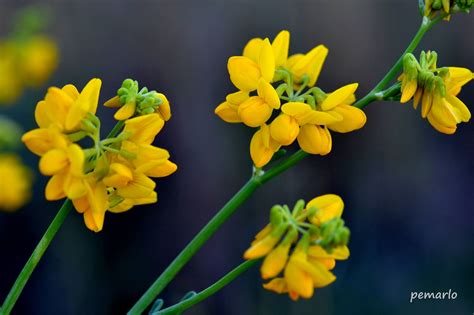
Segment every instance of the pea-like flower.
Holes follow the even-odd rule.
[[[165,177],[176,171],[178,167],[169,160],[170,156],[167,150],[153,146],[153,141],[171,115],[169,103],[164,95],[144,88],[138,91],[138,82],[129,79],[125,80],[116,97],[107,103],[118,103],[120,123],[115,127],[110,137],[100,140],[100,120],[95,114],[97,109],[101,83],[100,79],[92,79],[80,93],[73,85],[67,85],[60,89],[55,87],[49,89],[44,100],[38,103],[35,113],[35,118],[39,127],[23,135],[22,140],[31,151],[41,157],[39,167],[43,175],[52,176],[48,182],[45,193],[47,200],[58,200],[66,197],[70,199],[78,212],[83,214],[86,226],[91,230],[97,232],[102,230],[106,211],[120,213],[128,210],[137,205],[153,203],[157,202],[156,183],[150,177]],[[120,112],[133,99],[135,103],[133,111],[127,109]],[[85,147],[85,137],[93,141],[92,147]]]
[[[420,62],[411,54],[405,55],[403,62],[404,67],[403,74],[398,78],[401,82],[401,97],[400,102],[405,103],[413,99],[413,106],[416,110],[421,102],[421,116],[428,119],[433,128],[442,133],[449,134],[455,133],[458,124],[462,122],[468,122],[471,117],[471,113],[465,104],[457,97],[463,86],[473,79],[474,75],[469,69],[456,67],[445,67],[441,68],[437,67],[437,54],[432,51],[427,53],[422,52],[420,56]]]
[[[252,137],[250,145],[250,155],[255,166],[261,168],[271,161],[273,156],[281,147],[290,145],[297,139],[301,148],[308,153],[324,155],[330,153],[332,146],[332,139],[329,130],[345,133],[364,127],[366,116],[360,109],[351,106],[355,100],[356,83],[345,86],[331,93],[326,94],[320,88],[315,86],[328,52],[326,46],[318,45],[307,53],[288,56],[290,35],[288,31],[281,31],[270,44],[270,39],[255,38],[249,41],[243,51],[243,55],[231,57],[228,64],[230,79],[239,90],[226,96],[226,100],[216,107],[215,112],[222,120],[231,123],[242,123],[257,130]]]
[[[340,217],[344,206],[341,197],[330,194],[314,198],[305,206],[302,200],[298,201],[291,212],[287,205],[282,206],[276,205],[271,209],[270,222],[264,229],[257,234],[249,249],[244,254],[244,259],[255,259],[264,257],[260,271],[263,279],[271,279],[268,283],[264,284],[264,288],[277,293],[288,293],[291,299],[296,300],[300,298],[312,298],[315,288],[320,288],[331,284],[336,278],[331,271],[336,266],[336,260],[346,260],[349,256],[349,251],[346,245],[349,238],[349,231]]]

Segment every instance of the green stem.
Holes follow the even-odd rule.
[[[200,292],[192,297],[174,305],[166,308],[160,311],[151,314],[156,315],[177,314],[195,305],[211,296],[220,290],[240,275],[246,271],[255,264],[259,260],[250,260],[242,263],[216,282],[204,290]]]
[[[142,296],[131,309],[127,314],[141,314],[154,300],[184,266],[213,234],[242,203],[255,191],[258,186],[262,185],[271,179],[280,174],[300,161],[308,155],[305,151],[299,150],[288,158],[265,173],[253,176],[241,189],[211,220],[193,239],[181,252]],[[417,33],[403,54],[379,83],[365,96],[353,105],[361,109],[377,99],[377,93],[381,92],[386,85],[390,82],[401,69],[402,61],[404,55],[413,51],[417,46],[426,32],[435,24],[442,19],[446,15],[440,15],[431,21],[425,17]],[[291,93],[287,96],[291,99],[293,93],[291,88]],[[288,85],[292,85],[291,79],[287,81]],[[288,73],[284,73],[280,71],[280,75],[288,75]]]
[[[10,313],[31,275],[54,237],[72,208],[72,204],[70,200],[66,200],[56,215],[43,236],[23,268],[16,280],[4,302],[0,312],[1,315],[6,315]]]
[[[58,212],[36,247],[17,278],[9,293],[0,309],[0,315],[5,315],[10,314],[18,298],[43,255],[49,246],[52,240],[63,223],[73,206],[71,200],[66,199]],[[123,121],[118,121],[107,137],[108,138],[115,137],[123,127],[124,123]]]
[[[408,53],[412,53],[416,48],[423,37],[427,31],[431,29],[435,24],[444,18],[447,14],[441,14],[432,20],[424,16],[420,26],[417,32],[412,40],[404,52],[397,61],[377,85],[364,97],[356,102],[353,106],[360,108],[364,108],[364,107],[377,99],[376,94],[382,91],[394,78],[401,70],[402,66],[403,57]]]

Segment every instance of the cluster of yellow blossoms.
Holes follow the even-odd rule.
[[[58,50],[56,44],[49,37],[42,35],[30,36],[0,41],[0,87],[0,104],[12,104],[21,96],[22,92],[25,87],[38,87],[44,84],[49,78],[57,66],[58,58]]]
[[[106,211],[117,213],[126,211],[136,205],[153,203],[157,201],[157,195],[154,189],[157,184],[149,177],[165,177],[176,171],[177,166],[169,160],[169,153],[164,149],[153,146],[153,141],[171,115],[169,103],[164,95],[143,88],[139,91],[137,82],[129,79],[125,80],[116,97],[107,102],[107,105],[124,106],[135,102],[136,110],[119,122],[106,139],[100,140],[100,121],[96,115],[101,85],[101,79],[91,79],[80,93],[75,86],[68,84],[61,88],[51,87],[43,100],[36,105],[35,118],[39,128],[30,131],[23,135],[22,140],[31,151],[40,156],[39,168],[42,174],[52,176],[48,182],[45,192],[46,200],[58,200],[66,197],[70,199],[79,213],[83,213],[86,226],[91,230],[97,232],[102,229]]]
[[[327,94],[315,85],[329,50],[323,45],[317,46],[306,54],[296,54],[288,57],[290,35],[288,31],[281,31],[271,43],[268,38],[254,38],[245,46],[242,56],[234,56],[228,59],[228,71],[232,82],[240,91],[227,95],[226,100],[215,109],[215,113],[223,120],[230,123],[243,123],[249,127],[258,128],[252,138],[250,145],[250,155],[256,167],[264,167],[282,146],[290,146],[296,139],[301,149],[309,153],[324,155],[331,151],[332,141],[329,130],[345,133],[364,127],[366,120],[364,112],[350,105],[355,101],[355,93],[358,83],[350,84]],[[267,122],[273,117],[272,123]],[[276,87],[272,85],[281,82]]]
[[[309,298],[313,296],[314,289],[326,286],[333,282],[336,278],[331,271],[335,266],[335,260],[346,260],[349,256],[349,250],[347,246],[350,234],[349,229],[344,226],[344,221],[340,218],[342,214],[344,205],[342,200],[338,195],[329,194],[314,198],[306,206],[303,200],[298,201],[292,211],[286,206],[275,205],[271,210],[270,224],[257,234],[249,249],[244,254],[244,259],[254,259],[265,257],[261,267],[261,275],[263,279],[273,279],[264,284],[264,288],[277,293],[288,293],[291,299],[296,300],[300,297]]]
[[[437,55],[433,50],[426,53],[422,51],[419,62],[412,54],[405,54],[403,61],[403,74],[398,78],[402,82],[401,89],[402,93],[400,102],[405,103],[412,99],[415,110],[421,101],[421,116],[428,119],[429,123],[438,131],[447,134],[452,134],[456,131],[458,123],[470,121],[471,113],[467,107],[457,96],[460,92],[462,87],[473,79],[474,75],[469,69],[456,67],[449,67],[437,68]]]

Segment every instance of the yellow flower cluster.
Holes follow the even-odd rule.
[[[264,284],[264,288],[277,293],[288,293],[291,299],[296,300],[300,297],[309,298],[313,296],[314,288],[320,288],[328,285],[337,279],[331,271],[335,266],[335,260],[346,260],[349,256],[349,250],[347,246],[350,233],[341,218],[344,205],[342,200],[338,195],[329,194],[314,198],[305,206],[302,200],[298,201],[292,211],[286,206],[275,206],[271,209],[270,224],[257,234],[249,249],[244,254],[244,259],[255,259],[265,257],[261,267],[261,275],[263,279],[271,279],[268,283]]]
[[[228,59],[228,71],[232,82],[240,91],[227,95],[226,100],[215,109],[215,113],[223,120],[230,123],[243,123],[249,127],[258,128],[252,138],[250,145],[250,155],[256,167],[264,167],[282,146],[290,146],[296,139],[301,149],[309,153],[324,155],[330,153],[332,146],[332,139],[329,130],[345,133],[364,127],[366,120],[364,112],[350,105],[355,101],[355,92],[358,87],[357,83],[347,85],[331,93],[326,94],[315,85],[329,50],[320,44],[305,54],[296,54],[288,57],[290,35],[288,31],[281,31],[271,43],[268,38],[254,38],[245,46],[242,56],[234,56]],[[281,83],[275,87],[271,84]],[[267,122],[273,118],[272,123]]]
[[[26,204],[31,199],[31,193],[32,175],[30,170],[22,164],[20,159],[17,155],[10,153],[5,154],[0,154],[0,210],[9,211],[14,211]]]
[[[421,53],[420,62],[411,54],[405,54],[403,62],[404,70],[399,79],[402,82],[401,87],[402,94],[400,102],[405,103],[413,99],[413,106],[416,110],[421,101],[421,116],[428,119],[429,123],[438,131],[447,134],[451,134],[455,133],[458,124],[462,122],[467,122],[471,119],[471,114],[468,108],[457,96],[461,91],[462,87],[473,79],[474,75],[469,69],[456,67],[451,67],[437,68],[437,54],[432,51]]]
[[[80,93],[73,85],[68,84],[61,88],[51,87],[43,100],[36,105],[35,118],[39,128],[30,131],[23,135],[22,140],[31,151],[40,156],[39,169],[43,175],[52,176],[46,187],[45,194],[47,200],[58,200],[66,197],[71,199],[77,211],[83,213],[86,226],[91,230],[97,232],[102,229],[106,211],[117,213],[126,211],[136,205],[155,203],[158,197],[154,189],[157,184],[149,177],[165,177],[176,171],[177,166],[168,160],[170,156],[167,150],[153,146],[154,139],[166,123],[157,105],[152,106],[153,111],[145,115],[135,112],[113,129],[117,131],[105,140],[100,140],[100,121],[95,114],[97,109],[101,84],[101,79],[91,79]],[[118,93],[124,98],[136,98],[138,103],[145,102],[154,104],[163,104],[156,91],[136,93],[138,82],[126,79]],[[92,142],[92,146],[84,148],[88,141]]]
[[[48,37],[43,35],[36,35],[23,38],[0,41],[0,87],[0,104],[13,104],[21,95],[24,88],[31,87],[38,87],[44,84],[49,78],[57,66],[58,60],[58,49],[56,43]]]

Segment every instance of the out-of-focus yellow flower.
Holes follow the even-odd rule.
[[[303,201],[298,201],[291,212],[287,206],[281,206],[277,205],[272,208],[270,216],[270,224],[257,234],[249,249],[244,254],[244,259],[254,259],[265,257],[261,267],[261,274],[263,279],[271,279],[268,283],[264,284],[264,288],[277,293],[288,293],[291,299],[297,301],[300,297],[309,298],[313,296],[314,288],[320,288],[328,285],[336,279],[330,270],[334,269],[336,260],[346,260],[349,256],[349,250],[347,246],[349,231],[340,218],[343,206],[342,199],[336,195],[325,195],[313,199],[305,208]]]
[[[165,96],[153,91],[149,92],[145,87],[133,95],[134,90],[138,91],[138,82],[129,79],[125,80],[119,92],[124,98],[134,98],[138,109],[133,111],[132,117],[126,118],[121,131],[116,129],[110,138],[100,140],[100,120],[95,114],[97,107],[101,83],[100,79],[92,79],[80,93],[71,84],[61,88],[50,88],[44,100],[38,103],[35,113],[35,117],[39,127],[24,134],[22,140],[31,151],[41,157],[39,167],[42,174],[52,176],[47,184],[45,193],[48,200],[58,200],[66,197],[72,200],[74,206],[78,212],[83,214],[86,227],[95,232],[102,230],[106,211],[117,213],[126,211],[137,205],[157,202],[156,183],[149,177],[165,177],[176,171],[178,166],[169,160],[170,156],[167,150],[151,145],[155,138],[171,115],[168,101]],[[81,140],[87,136],[93,141],[92,147],[83,149]],[[113,98],[107,103],[114,105],[121,98]]]
[[[11,154],[0,154],[0,210],[7,211],[15,211],[27,203],[31,197],[32,173],[27,167],[22,164],[18,156]]]
[[[282,146],[289,146],[297,139],[301,148],[308,153],[324,155],[330,153],[332,146],[332,139],[329,130],[344,133],[362,128],[366,121],[366,115],[359,109],[351,106],[355,101],[355,93],[357,83],[347,85],[329,94],[324,93],[319,87],[314,88],[329,50],[324,45],[318,45],[306,54],[296,54],[288,57],[290,35],[288,31],[281,31],[270,44],[269,39],[255,38],[251,39],[244,48],[242,56],[230,57],[228,65],[230,79],[239,90],[226,96],[226,100],[216,107],[215,113],[223,120],[230,123],[243,123],[250,127],[259,128],[252,138],[250,145],[251,158],[255,166],[259,168],[265,166]]]
[[[404,73],[398,78],[402,82],[401,87],[402,96],[400,102],[405,103],[413,99],[413,106],[415,110],[421,102],[421,116],[428,119],[429,123],[438,131],[445,134],[451,134],[455,133],[458,124],[462,122],[467,122],[471,119],[471,114],[468,108],[457,96],[461,91],[462,87],[473,79],[474,75],[469,69],[456,67],[437,68],[437,54],[434,52],[422,52],[420,58],[420,64],[412,54],[407,54],[404,58]]]
[[[58,62],[58,49],[56,43],[48,37],[39,35],[30,38],[22,48],[21,53],[21,66],[20,70],[22,79],[25,85],[33,87],[39,87],[47,81],[57,66]]]

